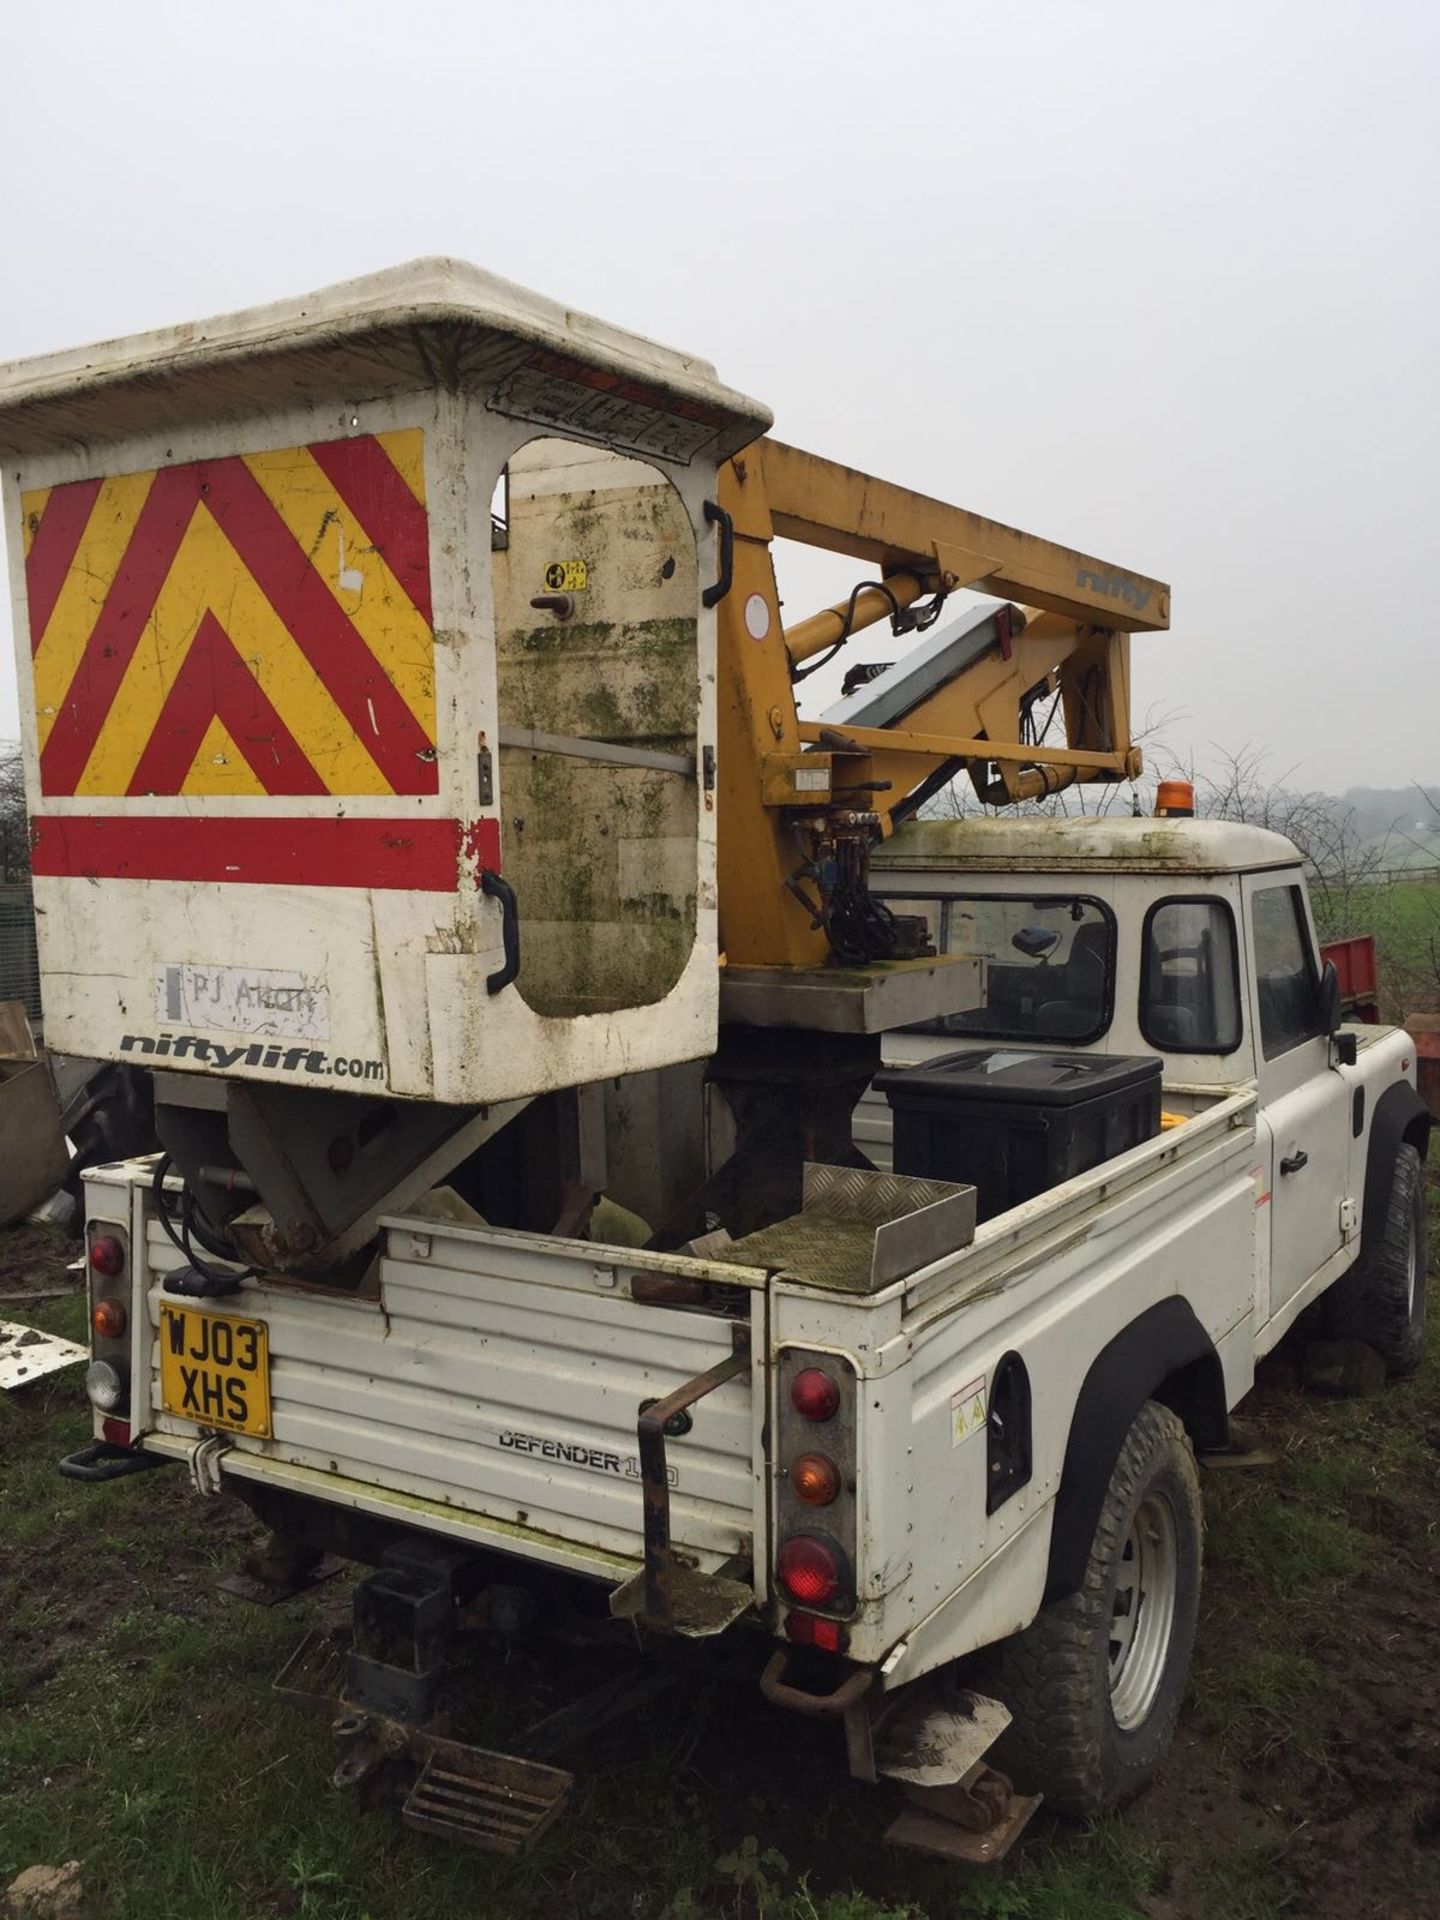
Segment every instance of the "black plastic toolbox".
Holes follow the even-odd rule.
[[[1010,1047],[960,1050],[914,1066],[884,1070],[875,1076],[874,1087],[887,1095],[893,1116],[893,1166],[896,1173],[973,1184],[977,1189],[977,1218],[989,1219],[1153,1137],[1160,1129],[1161,1061],[1157,1056],[1127,1057],[1074,1052],[1023,1052]]]

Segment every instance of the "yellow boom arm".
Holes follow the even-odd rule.
[[[813,911],[814,891],[798,878],[836,829],[853,832],[873,812],[872,832],[885,833],[921,787],[951,768],[965,767],[986,801],[1015,801],[1081,781],[1133,778],[1141,766],[1129,730],[1129,633],[1167,627],[1170,593],[1164,584],[765,438],[746,448],[721,471],[720,504],[734,524],[733,586],[719,608],[720,692],[718,806],[721,936],[729,960],[736,965],[811,968],[826,961],[828,940]],[[904,728],[831,728],[798,719],[792,678],[801,664],[868,624],[963,587],[1022,604],[1027,613],[998,642],[906,714]],[[848,601],[783,630],[770,548],[776,536],[852,555],[877,567],[883,584],[860,588]],[[1027,741],[1030,705],[1043,694],[1058,698],[1065,729],[1063,746]]]

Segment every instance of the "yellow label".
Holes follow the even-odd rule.
[[[571,592],[584,591],[588,586],[588,565],[582,560],[567,560],[548,563],[544,571],[544,584],[547,591],[556,592],[562,591]]]

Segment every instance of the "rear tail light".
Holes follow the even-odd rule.
[[[102,1422],[102,1437],[108,1444],[127,1447],[131,1444],[131,1428],[128,1420],[111,1417],[107,1417]]]
[[[91,1240],[89,1248],[89,1259],[91,1267],[98,1273],[108,1278],[116,1277],[123,1272],[125,1265],[125,1250],[121,1241],[113,1235],[101,1235]]]
[[[91,1318],[92,1328],[98,1337],[110,1340],[119,1339],[124,1333],[127,1321],[126,1308],[118,1299],[106,1298],[98,1301],[92,1309]]]
[[[123,1227],[104,1219],[86,1223],[86,1245],[92,1361],[85,1378],[85,1392],[96,1413],[102,1416],[128,1416],[130,1408],[130,1372],[124,1352],[129,1320],[124,1277],[129,1265],[128,1236]]]
[[[797,1534],[786,1540],[779,1550],[776,1566],[780,1583],[795,1600],[807,1606],[823,1607],[829,1605],[841,1592],[847,1580],[843,1558],[837,1546],[822,1536],[809,1534]]]
[[[795,1644],[811,1646],[824,1651],[836,1653],[844,1651],[848,1638],[845,1628],[837,1621],[802,1612],[791,1612],[787,1618],[785,1629],[788,1638]]]
[[[809,1366],[796,1374],[791,1385],[791,1401],[794,1408],[803,1418],[814,1423],[821,1423],[831,1420],[840,1407],[840,1387],[831,1375],[819,1368]]]
[[[85,1378],[85,1391],[92,1405],[104,1415],[122,1411],[127,1401],[127,1383],[122,1369],[109,1361],[95,1361],[88,1367]]]
[[[805,1610],[850,1616],[858,1604],[857,1566],[858,1432],[861,1399],[856,1361],[848,1354],[833,1350],[785,1347],[779,1357],[774,1589],[777,1598]],[[809,1626],[790,1626],[788,1617],[785,1630],[789,1636],[831,1652],[838,1649],[833,1623],[824,1623],[819,1638]]]
[[[806,1453],[798,1457],[790,1466],[790,1481],[797,1497],[808,1505],[829,1505],[834,1501],[840,1489],[840,1473],[835,1463],[826,1455],[818,1453]]]

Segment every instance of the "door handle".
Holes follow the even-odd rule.
[[[1280,1163],[1280,1171],[1282,1175],[1298,1172],[1308,1164],[1308,1155],[1304,1150],[1298,1149],[1292,1154],[1283,1158]]]

